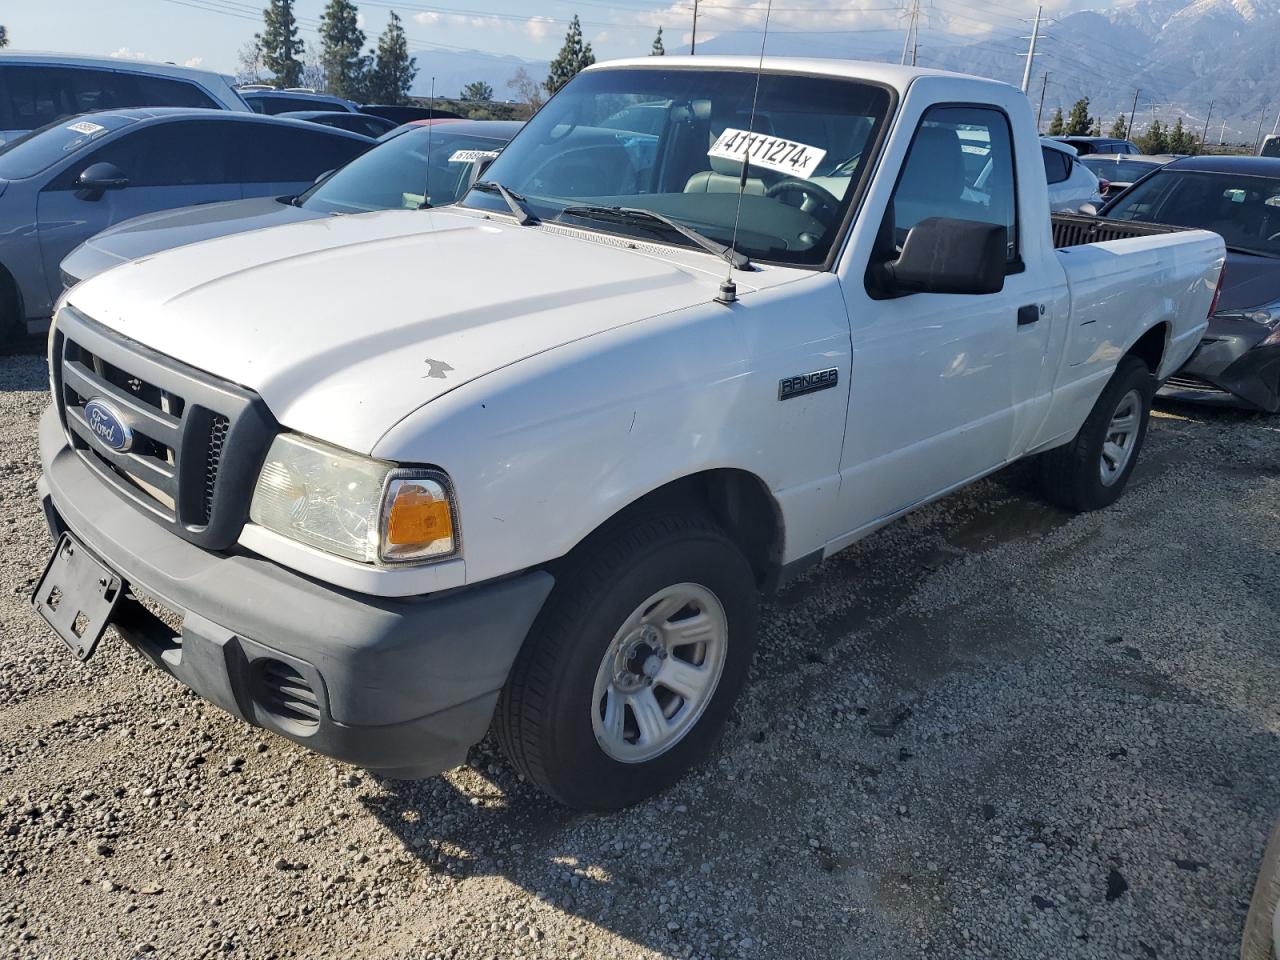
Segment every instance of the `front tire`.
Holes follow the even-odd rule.
[[[1065,509],[1075,512],[1093,511],[1109,506],[1122,495],[1137,461],[1147,431],[1155,382],[1145,363],[1130,355],[1122,360],[1075,438],[1067,444],[1044,453],[1040,458],[1041,484],[1047,499]]]
[[[711,520],[698,516],[665,514],[640,517],[596,534],[573,552],[557,575],[557,585],[520,652],[500,698],[494,721],[498,740],[513,765],[538,787],[567,806],[607,811],[627,806],[665,790],[708,754],[746,680],[755,644],[758,600],[752,569],[740,550]]]

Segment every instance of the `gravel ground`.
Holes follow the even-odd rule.
[[[186,692],[108,634],[91,663],[80,666],[34,622],[25,600],[50,548],[36,502],[35,420],[47,397],[41,357],[0,358],[0,522],[5,528],[0,595],[0,956],[93,958],[155,956],[512,958],[775,957],[1225,958],[1234,955],[1264,838],[1280,805],[1280,420],[1179,408],[1159,415],[1128,496],[1105,513],[1072,519],[1036,501],[1027,468],[1016,466],[869,539],[793,585],[766,607],[753,681],[712,763],[661,798],[616,816],[581,816],[560,809],[520,782],[487,741],[466,766],[421,784],[382,782],[237,722]]]

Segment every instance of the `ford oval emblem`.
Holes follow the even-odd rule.
[[[84,416],[89,428],[96,438],[106,446],[118,452],[126,452],[131,449],[134,439],[133,432],[121,414],[111,404],[101,399],[95,398],[88,401],[84,407]]]

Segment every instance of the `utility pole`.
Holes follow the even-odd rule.
[[[1203,131],[1199,146],[1197,148],[1196,152],[1199,153],[1203,148],[1207,142],[1207,137],[1209,126],[1209,121],[1215,101],[1211,101],[1206,117]]]
[[[1258,128],[1253,147],[1254,154],[1257,154],[1262,138],[1263,125],[1266,117],[1269,111],[1265,111],[1260,115]]]
[[[1039,106],[1037,112],[1037,133],[1042,129],[1041,124],[1045,95],[1049,76],[1049,72],[1044,72],[1042,84],[1042,89],[1039,101]]]
[[[1028,92],[1033,66],[1037,42],[1039,38],[1039,32],[1043,7],[1042,5],[1037,7],[1037,12],[1033,24],[1032,34],[1029,38],[1029,48],[1025,58],[1027,58],[1021,88],[1024,95]]]
[[[696,36],[698,12],[698,0],[694,0],[693,7],[693,20],[691,38],[691,45],[690,56],[694,55],[696,51]]]
[[[920,8],[920,0],[912,0],[912,4],[907,34],[904,40],[904,45],[901,58],[901,65],[907,65],[908,52],[911,52],[911,62],[914,67],[916,63],[918,47],[918,23]]]
[[[1225,131],[1227,122],[1224,118],[1220,134],[1219,146],[1223,146],[1225,143]]]
[[[1278,112],[1277,117],[1272,133],[1274,135],[1280,132],[1280,112]]]
[[[1133,136],[1133,127],[1140,90],[1136,88],[1127,130],[1130,138]]]

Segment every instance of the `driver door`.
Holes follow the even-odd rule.
[[[852,337],[851,396],[841,468],[841,517],[851,535],[1002,464],[1009,458],[1015,430],[1014,371],[1019,306],[1027,302],[1027,272],[1021,266],[1011,130],[1005,114],[994,108],[951,106],[930,108],[917,127],[888,211],[882,237],[900,247],[910,227],[932,216],[1006,225],[1010,237],[1007,280],[1001,293],[980,295],[917,293],[878,299],[863,283],[845,282]],[[891,260],[894,253],[883,249],[877,255]]]

